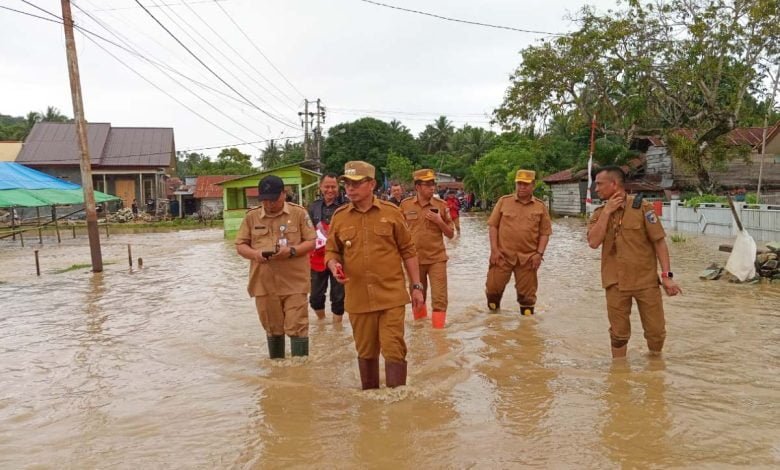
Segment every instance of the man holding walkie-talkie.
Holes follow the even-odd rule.
[[[310,290],[310,274],[307,253],[315,247],[316,232],[305,208],[296,204],[287,202],[282,179],[271,174],[260,180],[258,187],[262,206],[248,211],[240,227],[235,241],[238,254],[251,261],[248,291],[255,300],[257,311],[262,325],[266,331],[270,359],[285,358],[285,334],[291,338],[291,356],[308,356],[309,343],[308,336],[308,312],[307,295]]]

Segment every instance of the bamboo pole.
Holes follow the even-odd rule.
[[[131,246],[129,243],[127,246],[128,255],[128,259],[129,265],[132,269],[133,263]]]
[[[59,228],[58,221],[56,214],[56,206],[52,205],[51,207],[52,213],[52,219],[55,225],[55,229],[57,236],[58,244],[61,243],[61,236]]]
[[[39,255],[39,250],[35,250],[34,253],[35,257],[35,261],[36,269],[37,276],[40,276],[40,272]]]

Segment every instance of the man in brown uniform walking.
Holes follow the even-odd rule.
[[[254,297],[260,321],[266,332],[270,359],[285,358],[285,334],[291,337],[291,356],[307,356],[309,347],[308,332],[308,314],[307,295],[310,290],[309,262],[306,254],[314,248],[316,234],[306,209],[296,204],[285,202],[284,182],[278,177],[270,174],[259,182],[259,198],[263,206],[249,211],[239,229],[235,242],[238,254],[251,261],[248,288],[249,295]]]
[[[387,387],[394,387],[406,384],[407,368],[404,335],[405,306],[410,300],[402,267],[403,263],[412,282],[411,290],[413,307],[424,303],[419,275],[416,249],[401,213],[395,205],[374,197],[373,192],[376,185],[374,166],[362,161],[350,161],[345,166],[345,172],[341,179],[351,202],[341,207],[334,213],[326,246],[326,264],[338,281],[345,284],[345,305],[353,330],[363,390],[379,388],[379,353],[384,356]]]
[[[599,168],[596,178],[596,190],[600,198],[608,202],[596,209],[590,220],[587,235],[589,246],[594,249],[602,246],[601,263],[602,287],[606,289],[606,296],[613,358],[625,358],[631,331],[630,318],[632,299],[636,300],[650,354],[660,355],[666,337],[664,313],[657,269],[659,261],[661,266],[661,284],[669,296],[678,295],[682,291],[672,278],[668,248],[665,241],[665,232],[650,203],[626,194],[624,188],[625,175],[620,167],[612,166]]]
[[[417,249],[420,276],[423,287],[423,295],[426,300],[429,286],[430,286],[432,305],[432,318],[435,326],[442,327],[445,321],[448,303],[447,286],[447,262],[448,258],[442,237],[453,238],[454,232],[447,204],[443,201],[433,197],[436,187],[434,170],[422,169],[412,173],[417,195],[403,200],[400,205],[400,209],[412,234],[412,238]],[[425,317],[424,309],[418,309],[421,313],[415,312],[415,319]]]
[[[551,220],[543,202],[533,196],[535,177],[535,171],[521,169],[517,171],[515,176],[516,190],[515,194],[501,197],[493,210],[488,221],[491,252],[486,285],[486,294],[489,310],[498,311],[505,287],[513,272],[515,277],[515,288],[522,315],[533,315],[538,285],[537,272],[542,262],[544,253],[552,233]]]

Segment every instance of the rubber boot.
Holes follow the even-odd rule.
[[[534,306],[522,306],[521,305],[520,310],[521,315],[525,316],[529,316],[534,315]]]
[[[441,329],[445,327],[446,319],[446,312],[442,311],[438,311],[434,310],[432,313],[432,327],[436,329]]]
[[[379,389],[379,358],[370,359],[358,358],[359,368],[361,378],[362,390],[373,389]]]
[[[497,312],[500,308],[501,295],[493,295],[487,294],[487,305],[489,310],[493,313]]]
[[[407,371],[407,362],[385,362],[386,380],[386,386],[389,388],[393,388],[406,385]]]
[[[268,344],[269,356],[272,359],[281,359],[285,358],[285,337],[282,335],[278,336],[268,336],[267,339]]]
[[[295,357],[298,356],[309,356],[309,337],[290,337],[291,349],[291,356]]]

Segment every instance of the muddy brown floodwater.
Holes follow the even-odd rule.
[[[449,243],[450,308],[446,330],[433,330],[428,322],[413,323],[408,312],[409,386],[361,393],[349,323],[340,328],[311,316],[311,355],[308,360],[268,361],[264,336],[245,288],[247,264],[217,230],[111,236],[103,245],[106,272],[94,276],[85,269],[54,273],[71,265],[90,262],[85,239],[46,242],[40,250],[43,276],[36,278],[32,247],[0,243],[0,468],[469,468],[486,465],[490,468],[667,468],[780,467],[780,285],[742,285],[698,280],[697,274],[712,260],[724,262],[727,255],[716,251],[720,239],[688,237],[685,243],[670,243],[674,270],[686,294],[666,299],[668,338],[664,360],[647,359],[637,314],[627,363],[615,363],[610,359],[604,296],[599,284],[599,253],[587,247],[582,219],[559,219],[541,271],[539,315],[519,318],[508,290],[501,315],[487,314],[483,294],[487,256],[487,234],[484,217],[464,217],[462,235]],[[134,256],[144,258],[144,268],[127,268],[126,243],[132,243]]]

